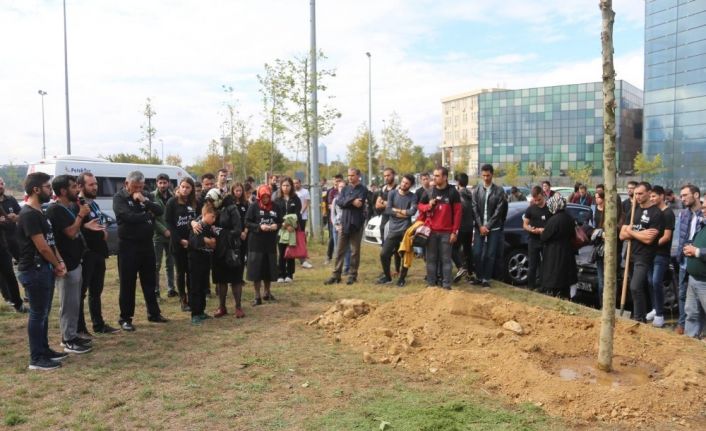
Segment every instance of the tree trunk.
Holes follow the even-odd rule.
[[[615,14],[612,8],[612,0],[600,0],[599,6],[602,16],[602,33],[601,31],[604,105],[603,119],[604,127],[604,150],[603,154],[604,168],[604,181],[606,194],[604,216],[604,236],[605,240],[604,257],[604,285],[598,358],[598,368],[604,371],[612,371],[613,346],[615,323],[615,297],[617,277],[616,273],[618,253],[617,230],[617,210],[616,165],[615,86],[615,74],[613,58],[614,51],[613,44],[613,29]]]

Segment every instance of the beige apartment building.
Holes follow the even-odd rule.
[[[479,141],[478,137],[479,125],[478,117],[479,113],[479,94],[503,90],[495,88],[476,90],[448,97],[442,98],[442,116],[443,120],[441,152],[443,165],[448,167],[453,171],[461,169],[469,175],[477,175],[479,167]]]

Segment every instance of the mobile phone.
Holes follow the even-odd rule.
[[[84,197],[80,196],[79,197],[79,202],[81,206],[85,205],[86,203],[86,201]]]

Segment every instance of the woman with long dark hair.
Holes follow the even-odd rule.
[[[188,274],[188,255],[189,235],[191,228],[191,221],[196,218],[196,203],[195,182],[189,177],[185,177],[180,182],[175,192],[175,196],[169,199],[166,205],[165,214],[165,220],[171,233],[170,240],[170,251],[173,255],[176,268],[176,277],[177,287],[181,302],[181,311],[190,311],[188,296],[190,289],[190,278]]]
[[[294,185],[291,178],[285,176],[281,181],[277,199],[275,200],[275,204],[283,221],[281,229],[296,237],[296,230],[301,224],[301,210],[302,206],[301,201],[294,189]],[[290,244],[282,239],[284,238],[280,233],[280,238],[278,242],[278,247],[279,259],[278,264],[279,274],[277,282],[283,282],[288,283],[292,282],[295,269],[295,259],[285,259],[285,251]],[[285,218],[296,222],[294,224],[286,222]],[[294,215],[289,217],[287,215]]]
[[[245,317],[241,304],[243,281],[243,263],[244,259],[241,251],[240,240],[243,225],[236,199],[232,193],[228,193],[223,199],[218,213],[216,225],[222,229],[219,236],[219,246],[213,260],[213,281],[217,286],[217,292],[219,300],[219,307],[214,313],[214,317],[221,317],[227,314],[226,301],[229,283],[230,284],[235,303],[235,309],[236,319]],[[226,256],[233,251],[237,253],[237,264],[230,262]]]
[[[540,237],[543,244],[542,285],[544,290],[564,299],[570,299],[570,285],[577,283],[577,271],[575,257],[575,251],[572,244],[572,240],[575,235],[575,221],[565,210],[567,200],[556,193],[547,200],[547,207],[553,215],[548,220]]]
[[[271,301],[276,300],[270,290],[271,282],[277,279],[277,263],[276,259],[277,247],[277,232],[281,223],[281,218],[271,199],[272,191],[268,185],[261,185],[257,190],[257,201],[249,206],[245,219],[249,237],[247,265],[247,279],[254,282],[255,296],[253,306],[262,305],[262,300]],[[264,284],[264,296],[261,296],[261,288]]]

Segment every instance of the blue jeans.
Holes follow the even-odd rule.
[[[474,235],[473,254],[475,261],[476,274],[477,278],[483,281],[488,281],[492,278],[496,259],[499,248],[503,240],[503,229],[492,231],[485,237],[480,235],[479,229],[474,229]]]
[[[664,298],[663,283],[666,272],[669,267],[669,256],[663,255],[656,255],[653,264],[651,277],[648,278],[650,289],[652,305],[656,316],[664,316]]]
[[[679,312],[679,316],[678,325],[683,328],[685,327],[686,316],[685,305],[686,300],[687,292],[688,281],[689,277],[685,266],[680,265],[679,270],[679,290],[678,294]]]
[[[27,271],[21,271],[19,274],[19,280],[26,289],[29,301],[30,308],[28,320],[28,332],[30,355],[32,361],[37,361],[49,354],[48,333],[48,319],[51,308],[54,290],[54,274],[49,263],[43,263],[37,267]]]
[[[701,338],[701,334],[706,320],[706,282],[697,280],[690,276],[688,279],[688,286],[685,304],[686,317],[685,322],[685,335],[696,338]]]

